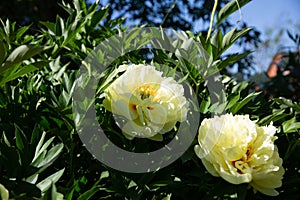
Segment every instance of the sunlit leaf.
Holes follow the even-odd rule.
[[[282,123],[283,132],[286,133],[290,133],[295,132],[300,130],[300,122],[296,122],[296,119],[294,118],[291,119],[286,121]]]
[[[37,184],[37,186],[41,191],[43,193],[47,191],[51,186],[51,185],[56,183],[60,178],[63,174],[65,169],[62,169],[49,176]]]
[[[217,16],[217,23],[216,25],[218,26],[233,13],[248,3],[251,0],[232,0],[224,6],[222,7]]]

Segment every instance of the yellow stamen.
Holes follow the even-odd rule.
[[[142,101],[143,100],[150,97],[150,96],[154,98],[156,94],[157,88],[157,87],[149,85],[142,85],[144,86],[139,86],[138,89],[137,89],[141,96]]]

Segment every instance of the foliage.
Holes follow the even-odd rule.
[[[85,148],[76,131],[72,113],[72,96],[79,67],[90,52],[102,41],[116,34],[122,35],[126,29],[122,25],[124,19],[109,20],[109,7],[98,7],[97,2],[89,6],[82,0],[75,0],[73,4],[64,3],[63,7],[68,14],[67,17],[56,16],[56,21],[43,21],[38,31],[31,33],[30,26],[16,27],[16,23],[8,20],[2,23],[0,31],[0,130],[2,134],[0,140],[0,182],[9,192],[10,198],[15,199],[182,199],[271,199],[270,197],[248,190],[247,185],[232,185],[221,179],[210,175],[196,156],[193,150],[196,140],[181,158],[167,167],[154,172],[139,174],[124,173],[110,168],[97,161]],[[299,153],[300,103],[281,97],[270,99],[266,98],[263,93],[258,93],[251,90],[253,84],[246,82],[237,82],[225,73],[220,77],[225,89],[215,94],[210,94],[203,75],[210,77],[222,71],[246,56],[249,52],[224,56],[226,50],[251,31],[247,28],[225,30],[220,28],[226,18],[238,8],[233,1],[217,9],[217,20],[213,30],[194,34],[188,31],[180,32],[172,45],[181,48],[180,54],[194,55],[196,51],[188,46],[190,39],[202,45],[208,55],[208,63],[216,67],[213,71],[207,68],[202,71],[187,60],[180,59],[178,55],[162,50],[142,50],[130,52],[114,61],[105,72],[101,80],[105,81],[116,67],[123,62],[141,63],[145,62],[162,63],[183,74],[195,92],[195,97],[198,101],[201,121],[215,113],[230,112],[234,114],[248,114],[261,125],[266,125],[272,122],[278,128],[277,141],[280,156],[284,159],[283,165],[286,170],[278,199],[299,199],[300,164]],[[96,107],[100,124],[105,127],[107,134],[113,135],[113,142],[127,145],[129,149],[138,149],[160,147],[160,143],[141,140],[129,141],[116,131],[117,127],[112,120],[111,114],[103,109],[101,98],[96,100]],[[134,45],[134,35],[126,40],[125,46]],[[100,61],[106,63],[105,57],[99,57]],[[244,1],[238,1],[242,6]]]
[[[147,24],[154,26],[161,26],[165,28],[171,28],[177,30],[190,30],[195,34],[199,33],[206,35],[209,28],[209,22],[212,10],[215,2],[211,0],[196,0],[192,1],[182,0],[169,1],[153,0],[142,1],[136,0],[114,0],[108,2],[110,5],[108,20],[113,19],[116,17],[127,17],[123,24],[130,26],[135,25]],[[248,0],[232,1],[224,0],[218,0],[216,6],[218,13],[216,16],[217,20],[214,25],[214,28],[227,32],[237,25],[232,23],[228,19],[231,13],[241,8],[249,2]],[[251,30],[246,32],[244,36],[239,38],[235,45],[239,45],[244,52],[250,51],[252,47],[256,47],[260,41],[260,32],[253,27]],[[238,62],[232,63],[229,65],[237,65],[238,71],[245,74],[248,74],[252,68],[253,57],[250,55],[246,57],[240,58]],[[248,26],[240,19],[236,20],[239,27],[244,28]]]
[[[210,14],[213,7],[213,0],[195,0],[191,1],[183,0],[168,1],[154,0],[141,1],[137,0],[114,0],[112,1],[99,1],[99,5],[105,6],[109,5],[108,14],[102,23],[116,19],[125,19],[121,24],[131,27],[145,24],[155,26],[161,26],[165,28],[171,28],[177,30],[189,30],[195,33],[199,33],[206,34],[209,27]],[[51,22],[55,21],[57,13],[64,18],[67,18],[68,14],[61,6],[64,3],[48,0],[41,2],[38,0],[13,0],[3,2],[0,7],[0,18],[18,22],[16,26],[32,24],[29,33],[34,33],[38,31],[40,27],[40,21]],[[221,11],[221,8],[224,7],[223,11],[217,14],[218,21],[215,27],[227,32],[236,26],[243,28],[247,27],[246,23],[242,21],[242,14],[233,24],[228,18],[230,12],[241,8],[250,1],[248,0],[240,0],[237,4],[236,1],[218,0],[219,3],[216,6],[217,11]],[[253,28],[243,36],[234,44],[239,46],[245,52],[251,50],[259,44],[260,40],[260,32]],[[249,75],[253,67],[252,63],[254,59],[252,55],[249,55],[230,65],[231,67],[236,66],[239,72]],[[86,0],[88,5],[92,4],[95,0]],[[65,0],[63,1],[72,4],[72,0]],[[224,74],[227,69],[224,69]]]
[[[266,94],[272,97],[283,97],[290,98],[295,101],[299,102],[300,100],[300,82],[299,84],[300,76],[300,52],[298,51],[294,52],[291,51],[287,52],[282,52],[282,57],[281,61],[278,65],[277,76],[273,77],[269,82],[264,83],[263,88],[265,90]],[[299,47],[300,42],[299,39],[299,35],[296,34],[295,37],[290,34],[291,39],[295,42],[295,46]],[[283,71],[289,71],[290,73],[286,75]]]

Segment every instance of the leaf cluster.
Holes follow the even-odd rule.
[[[110,20],[109,7],[99,7],[98,1],[88,7],[83,0],[75,0],[73,4],[64,3],[63,8],[69,13],[67,17],[56,16],[55,21],[40,22],[41,28],[33,34],[29,32],[31,26],[17,28],[14,22],[4,21],[0,30],[0,166],[0,182],[9,192],[10,198],[17,199],[193,199],[274,199],[258,193],[254,193],[246,184],[234,185],[209,174],[195,154],[193,148],[197,141],[196,137],[188,150],[176,161],[170,165],[154,172],[138,174],[120,172],[102,164],[90,154],[81,141],[75,127],[78,119],[72,109],[72,99],[80,67],[90,53],[104,66],[109,65],[102,74],[93,74],[100,77],[96,95],[101,95],[106,87],[122,73],[114,71],[122,63],[151,63],[163,72],[163,76],[171,76],[181,83],[188,82],[194,93],[190,98],[191,108],[200,114],[200,121],[213,115],[230,112],[234,114],[247,114],[260,125],[267,125],[272,122],[278,129],[276,142],[286,170],[278,199],[292,199],[298,197],[300,175],[299,166],[299,120],[300,106],[299,102],[281,97],[270,99],[263,94],[252,90],[252,84],[248,82],[238,82],[223,72],[228,66],[239,61],[249,53],[225,55],[227,49],[251,31],[247,28],[233,29],[226,31],[221,28],[229,15],[238,9],[236,2],[242,7],[247,1],[232,1],[217,10],[217,19],[210,32],[195,34],[189,31],[173,32],[168,38],[165,32],[152,32],[158,39],[145,48],[140,47],[147,44],[149,33],[140,33],[138,29],[128,30],[122,26],[123,19]],[[158,142],[150,142],[146,139],[129,141],[122,135],[111,114],[102,107],[103,97],[94,99],[99,124],[116,144],[128,150],[142,152],[159,148],[163,145]],[[116,35],[115,40],[103,51],[93,51],[98,45]],[[82,110],[91,106],[84,95],[81,100]],[[122,55],[113,61],[107,52],[113,52]],[[213,90],[207,86],[221,83],[220,90]],[[171,139],[176,132],[176,126],[172,133],[166,136],[165,141]],[[173,52],[164,50],[165,47],[178,50]],[[83,77],[82,84],[91,77]],[[199,102],[199,109],[192,103]],[[205,1],[211,10],[210,1]],[[84,65],[87,69],[92,66]]]

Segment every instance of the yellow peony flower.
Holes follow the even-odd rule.
[[[1,184],[0,185],[0,196],[2,200],[8,200],[9,198],[9,193],[7,189]]]
[[[217,116],[211,119],[204,119],[199,129],[198,142],[200,144],[195,146],[195,151],[197,155],[201,160],[208,172],[214,176],[220,177],[233,184],[249,183],[249,185],[253,187],[254,191],[258,191],[264,194],[272,196],[279,195],[275,188],[281,187],[284,170],[282,166],[282,160],[279,156],[277,148],[274,144],[276,128],[272,125],[264,127],[260,127],[250,120],[248,115],[245,116],[239,115],[226,114],[221,116]]]
[[[115,114],[125,117],[125,121],[119,122],[119,126],[121,127],[124,134],[130,139],[134,137],[140,137],[149,138],[155,140],[162,140],[162,134],[171,130],[177,122],[181,122],[187,119],[188,102],[184,96],[184,91],[183,86],[177,83],[173,78],[167,77],[162,77],[162,72],[157,71],[154,66],[140,64],[127,66],[127,70],[108,87],[105,91],[105,99],[103,103],[105,108]],[[124,65],[123,65],[118,68],[124,68]]]

